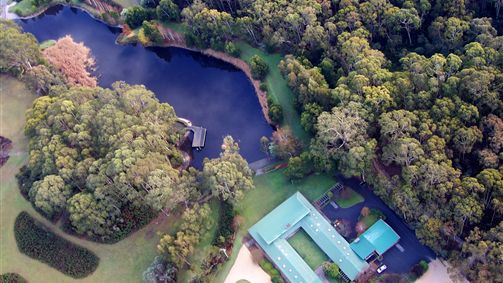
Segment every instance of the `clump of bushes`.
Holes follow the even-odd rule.
[[[271,276],[271,279],[272,283],[284,283],[284,281],[280,274],[280,272],[268,261],[264,259],[259,264],[263,270]]]
[[[278,125],[282,122],[283,118],[283,110],[281,106],[281,105],[274,103],[269,106],[268,116],[274,124]]]
[[[325,274],[329,277],[335,279],[339,277],[340,271],[339,267],[337,264],[328,262],[325,262],[323,265],[323,269]]]
[[[146,43],[150,42],[154,44],[161,44],[163,40],[163,36],[162,35],[158,29],[155,23],[150,21],[143,21],[142,26],[142,31],[145,38],[146,36],[146,42],[142,42],[142,44],[146,44]]]
[[[23,211],[17,216],[14,229],[16,242],[18,247],[21,252],[35,259],[43,262],[67,275],[76,278],[83,278],[89,275],[95,271],[99,263],[99,259],[95,254],[88,250],[72,243],[51,232],[44,226],[31,217],[28,213]]]
[[[27,283],[27,280],[25,279],[20,275],[16,273],[7,273],[0,275],[0,283]]]
[[[239,57],[241,53],[241,51],[233,42],[229,41],[225,43],[224,49],[225,53],[229,54],[234,57]]]
[[[153,261],[147,269],[147,270],[143,272],[143,283],[169,282],[176,282],[178,269],[171,263],[161,256],[156,256]]]
[[[219,245],[227,242],[234,234],[234,226],[233,221],[235,216],[235,212],[233,207],[230,203],[226,202],[221,202],[220,216],[219,218],[217,231],[213,240],[213,245]]]
[[[425,260],[421,260],[420,262],[414,265],[409,273],[409,277],[414,280],[421,277],[423,274],[427,272],[428,268],[429,267],[427,262]]]
[[[256,55],[255,55],[253,56],[252,56],[249,63],[252,75],[253,78],[257,80],[264,80],[267,75],[269,71],[269,67],[265,61],[260,56]]]

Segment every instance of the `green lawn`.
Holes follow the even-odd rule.
[[[125,8],[138,5],[140,4],[140,1],[138,0],[113,0],[113,2],[114,2]]]
[[[348,194],[346,197],[342,197],[334,196],[334,199],[337,204],[338,205],[342,208],[348,208],[360,203],[364,202],[364,198],[358,193],[351,189],[346,187],[344,190],[347,190],[346,194]]]
[[[244,198],[239,205],[238,210],[239,214],[244,217],[244,222],[239,229],[230,259],[224,265],[213,282],[224,282],[225,279],[237,256],[238,251],[242,245],[242,237],[247,234],[247,230],[254,224],[273,209],[296,192],[300,190],[308,200],[313,201],[317,199],[337,182],[335,179],[325,174],[315,175],[311,175],[295,183],[291,183],[284,174],[284,169],[280,169],[254,178],[255,189],[246,193]]]
[[[299,229],[291,238],[287,239],[290,244],[297,252],[308,265],[314,270],[324,262],[329,260],[327,256],[303,229]]]
[[[157,254],[156,248],[159,238],[156,232],[159,231],[163,232],[171,230],[173,220],[169,218],[157,219],[142,229],[131,235],[127,238],[113,245],[99,244],[78,238],[64,233],[52,223],[48,221],[35,211],[29,202],[24,199],[19,192],[15,176],[21,166],[27,162],[27,140],[24,136],[23,129],[25,120],[24,113],[31,104],[35,97],[21,82],[8,76],[0,75],[0,135],[7,137],[13,141],[13,146],[10,159],[0,170],[0,273],[15,272],[23,276],[30,282],[75,282],[75,280],[39,261],[33,259],[19,252],[15,241],[13,229],[16,216],[24,210],[50,228],[55,233],[72,242],[87,248],[95,253],[101,260],[96,272],[78,282],[140,282],[142,273]]]
[[[362,218],[358,220],[364,223],[367,229],[380,219],[385,219],[385,217],[383,213],[380,210],[376,209],[371,209],[369,214],[367,216],[363,217],[360,217]]]

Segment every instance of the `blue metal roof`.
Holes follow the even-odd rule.
[[[399,241],[400,237],[388,224],[381,219],[380,219],[356,239],[351,243],[351,247],[361,258],[365,259],[375,251],[380,255],[381,255],[394,245]]]
[[[249,232],[276,266],[290,282],[298,282],[315,283],[322,282],[314,272],[291,246],[286,239],[293,235],[299,229],[304,229],[317,245],[326,253],[329,258],[339,266],[341,270],[350,280],[354,280],[361,271],[368,267],[368,264],[357,255],[350,247],[350,245],[335,229],[310,203],[303,195],[298,192],[292,196],[250,228]]]

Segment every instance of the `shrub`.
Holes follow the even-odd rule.
[[[329,199],[332,199],[334,195],[332,192],[333,191],[328,191],[326,194]]]
[[[229,41],[225,43],[224,49],[225,53],[229,54],[234,57],[239,57],[241,51],[233,42]]]
[[[228,238],[234,234],[234,227],[233,222],[235,214],[233,207],[230,203],[226,202],[221,202],[220,216],[219,219],[217,231],[213,240],[213,245],[218,244],[227,241]],[[223,237],[223,241],[219,240]]]
[[[298,180],[303,178],[312,173],[312,163],[310,159],[309,153],[303,152],[300,156],[290,157],[289,159],[288,166],[285,171],[285,175],[291,180]],[[329,192],[326,194],[330,193],[332,192]],[[330,196],[330,198],[334,195]]]
[[[147,21],[143,21],[142,26],[143,31],[145,36],[147,37],[149,41],[155,44],[159,44],[163,42],[163,37],[162,35],[155,24],[155,23]]]
[[[7,273],[0,275],[0,283],[27,283],[27,280],[25,279],[20,275],[16,273]]]
[[[266,260],[262,260],[259,265],[260,265],[263,270],[271,276],[271,281],[274,283],[284,283],[284,281],[281,276],[279,271],[275,268],[274,267],[270,262]]]
[[[259,56],[258,55],[254,55],[250,60],[249,64],[250,64],[251,71],[253,78],[259,80],[263,80],[267,75],[269,71],[269,67],[265,61]]]
[[[323,269],[326,275],[327,275],[332,278],[338,278],[338,277],[340,273],[339,267],[337,264],[333,263],[325,262],[323,265]]]
[[[262,82],[259,87],[260,90],[266,92],[268,91],[268,87],[266,83]],[[272,102],[269,102],[270,98],[269,100],[269,96],[268,98],[268,104],[272,104]]]
[[[282,122],[283,118],[283,111],[281,105],[277,104],[272,104],[269,108],[268,116],[274,124],[279,124]]]
[[[167,261],[161,256],[156,256],[153,261],[147,269],[143,273],[143,282],[146,283],[169,282],[176,282],[177,276],[177,272],[178,272],[177,268]]]
[[[140,6],[133,6],[133,7],[126,9],[124,13],[125,21],[130,28],[134,29],[142,25],[143,21],[148,20],[149,16],[148,12],[142,7]]]
[[[428,264],[425,260],[421,260],[421,261],[413,266],[410,272],[410,276],[412,279],[416,279],[422,276],[428,269]]]
[[[76,278],[82,278],[87,276],[96,270],[99,262],[99,258],[95,254],[88,250],[72,243],[62,238],[48,230],[49,229],[31,217],[28,213],[23,211],[16,218],[14,230],[17,245],[20,251],[30,257],[43,262],[67,275]]]
[[[124,220],[117,224],[119,230],[111,235],[110,238],[106,238],[103,242],[108,243],[115,243],[125,238],[132,233],[138,230],[146,225],[153,219],[157,216],[155,211],[148,207],[138,207],[128,206],[123,209],[121,216]],[[96,242],[101,240],[99,238],[95,238]]]

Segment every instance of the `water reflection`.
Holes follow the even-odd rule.
[[[97,63],[96,71],[101,86],[108,87],[116,80],[123,80],[131,84],[142,84],[156,93],[160,101],[170,103],[175,109],[178,115],[192,120],[194,124],[208,128],[207,143],[205,149],[199,153],[195,153],[195,166],[199,165],[204,157],[216,157],[220,151],[220,144],[223,136],[230,134],[240,142],[241,152],[248,161],[254,161],[263,158],[264,154],[260,151],[259,140],[261,136],[270,136],[272,130],[263,117],[258,100],[250,83],[244,73],[233,66],[217,59],[198,53],[176,48],[145,48],[133,45],[123,46],[114,43],[120,29],[109,27],[77,9],[62,7],[57,7],[49,10],[46,14],[33,19],[20,21],[24,30],[33,33],[39,41],[58,38],[69,34],[78,42],[83,41],[92,51]]]

